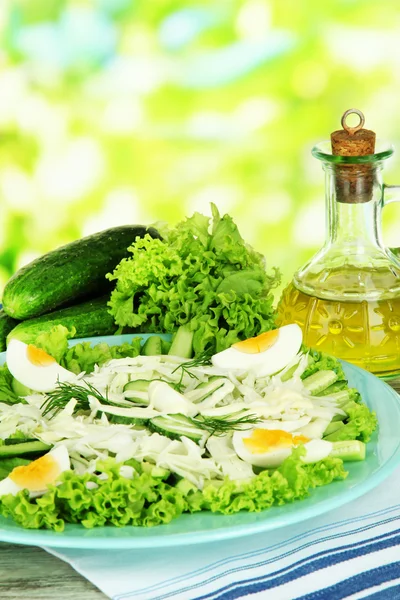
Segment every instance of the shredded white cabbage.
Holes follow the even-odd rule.
[[[149,425],[149,419],[178,413],[189,419],[201,417],[230,419],[239,416],[253,416],[260,419],[264,428],[302,433],[312,439],[321,438],[327,426],[335,415],[344,414],[334,396],[312,397],[303,384],[301,376],[308,364],[308,355],[298,355],[282,372],[275,376],[258,378],[254,372],[226,371],[210,366],[190,368],[190,373],[180,367],[184,360],[177,357],[165,356],[139,356],[135,358],[116,359],[101,367],[97,366],[92,374],[78,376],[78,382],[82,385],[91,384],[108,402],[102,402],[94,396],[89,397],[90,411],[76,412],[76,400],[72,398],[60,412],[43,414],[47,394],[33,394],[25,398],[25,403],[11,405],[0,403],[0,439],[6,439],[18,431],[49,444],[63,443],[68,449],[74,469],[81,473],[94,471],[97,459],[106,459],[112,455],[121,463],[131,458],[148,461],[187,479],[200,488],[207,479],[221,479],[226,476],[232,479],[246,479],[255,475],[252,466],[239,458],[232,445],[232,432],[219,436],[204,432],[204,439],[195,441],[184,435],[179,439],[171,439]],[[151,382],[148,390],[123,390],[127,384],[139,380]],[[114,422],[113,416],[128,422]],[[129,419],[141,420],[133,424]],[[110,405],[110,400],[119,406]],[[205,456],[205,445],[209,456]]]

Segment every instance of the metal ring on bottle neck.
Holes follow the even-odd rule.
[[[343,115],[341,120],[341,124],[344,130],[345,129],[349,135],[353,135],[358,131],[363,128],[365,122],[365,118],[363,113],[359,110],[354,108],[350,109],[348,109]],[[359,116],[360,120],[359,124],[355,127],[351,127],[346,124],[346,121],[347,117],[351,114],[356,114]]]

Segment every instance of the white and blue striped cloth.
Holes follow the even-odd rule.
[[[333,600],[350,599],[393,600],[400,599],[400,468],[375,490],[353,502],[325,515],[274,531],[228,541],[173,548],[138,550],[102,551],[66,549],[62,551],[45,549],[67,562],[77,571],[114,600],[233,600],[240,598],[279,600]]]

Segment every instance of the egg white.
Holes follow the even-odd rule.
[[[215,367],[223,369],[232,370],[255,371],[257,377],[263,377],[275,374],[285,368],[295,357],[299,351],[302,343],[302,329],[296,324],[289,324],[278,329],[278,336],[274,344],[265,351],[253,354],[244,352],[237,348],[232,347],[216,354],[212,358],[212,363]]]
[[[197,414],[200,410],[193,403],[189,401],[181,394],[172,388],[167,383],[160,381],[152,381],[149,386],[148,390],[149,402],[149,408],[153,408],[159,411],[163,414],[172,414],[179,413],[191,417]]]
[[[70,461],[68,451],[64,445],[61,445],[51,450],[48,454],[54,459],[58,466],[59,472],[58,476],[62,473],[70,469]],[[8,476],[0,482],[0,496],[10,494],[15,495],[24,489],[29,489],[16,483]],[[29,492],[32,497],[36,497],[42,495],[47,491],[44,489],[40,491]]]
[[[28,356],[28,345],[19,340],[12,339],[7,347],[6,358],[6,363],[9,370],[15,379],[26,387],[38,392],[47,392],[55,389],[57,382],[60,381],[67,382],[75,379],[75,375],[71,372],[64,368],[56,362],[44,366],[32,364]]]
[[[245,444],[244,439],[251,437],[253,429],[273,429],[270,427],[264,427],[262,424],[250,430],[240,431],[235,431],[233,435],[232,442],[235,451],[239,458],[246,462],[255,466],[267,468],[275,468],[281,465],[284,460],[289,457],[295,445],[289,447],[283,446],[282,447],[276,446],[262,453],[252,453]],[[302,458],[303,462],[310,463],[316,462],[328,456],[332,450],[332,443],[321,439],[314,439],[303,444],[306,454]],[[293,436],[302,434],[293,432]],[[275,425],[275,429],[279,429]]]

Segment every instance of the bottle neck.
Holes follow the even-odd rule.
[[[376,168],[368,173],[362,172],[348,181],[343,178],[342,166],[330,165],[325,168],[326,174],[326,192],[327,214],[326,225],[327,229],[326,246],[330,247],[334,245],[337,250],[341,247],[345,254],[361,254],[375,247],[382,248],[380,225],[381,219],[382,193],[382,186],[380,180],[380,170]]]

